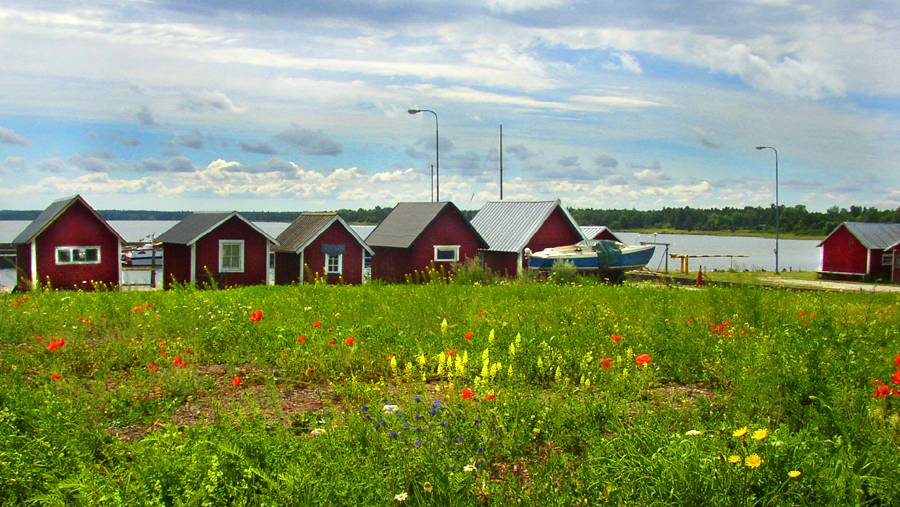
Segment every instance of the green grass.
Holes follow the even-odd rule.
[[[163,293],[45,292],[0,296],[0,499],[7,504],[113,504],[388,505],[400,494],[416,505],[532,504],[565,505],[607,503],[634,505],[893,504],[900,495],[896,474],[900,466],[900,397],[873,398],[875,380],[890,384],[900,346],[900,298],[891,294],[796,293],[760,288],[695,290],[636,285],[507,283],[487,285],[400,285],[261,287],[215,291],[176,290]],[[651,356],[646,368],[634,363],[641,353]],[[759,467],[744,465],[751,454],[762,458]],[[261,321],[249,320],[257,308],[264,312]],[[764,439],[751,438],[760,428],[768,431]],[[740,438],[733,433],[746,425],[749,434]]]

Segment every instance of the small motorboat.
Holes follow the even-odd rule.
[[[161,267],[163,258],[162,243],[148,243],[139,247],[123,252],[122,259],[122,264],[126,266],[135,267],[149,267],[152,265],[156,267]]]
[[[548,270],[558,263],[571,263],[578,271],[596,271],[610,273],[620,273],[645,267],[654,254],[655,246],[651,245],[630,246],[616,241],[606,240],[584,240],[578,243],[571,245],[549,248],[528,255],[528,267],[534,269]]]

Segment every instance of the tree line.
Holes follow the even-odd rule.
[[[769,207],[717,208],[704,209],[687,207],[653,210],[615,209],[611,210],[585,209],[569,209],[573,217],[580,225],[604,225],[613,230],[656,228],[695,231],[742,231],[775,232],[775,205]],[[780,232],[802,235],[826,235],[844,221],[865,222],[900,223],[900,208],[880,210],[874,207],[852,206],[848,208],[832,207],[822,212],[810,211],[803,205],[779,206]]]
[[[573,217],[580,225],[604,225],[613,230],[646,229],[650,228],[698,231],[744,231],[775,232],[775,209],[774,205],[769,207],[717,208],[665,208],[657,210],[569,208]],[[832,207],[823,212],[809,211],[804,205],[779,206],[780,218],[780,228],[781,232],[805,235],[825,235],[843,221],[900,223],[900,208],[880,210],[876,208],[852,205],[848,208]],[[99,214],[106,220],[179,220],[188,215],[188,211],[123,210],[98,210]],[[378,224],[385,218],[392,208],[377,206],[373,208],[343,209],[336,210],[348,223],[365,224]],[[240,213],[251,221],[274,222],[291,222],[299,212],[293,211],[248,211]],[[40,210],[0,210],[0,220],[32,220],[39,215]],[[478,210],[462,210],[463,215],[470,220]]]

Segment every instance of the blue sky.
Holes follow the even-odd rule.
[[[900,206],[900,62],[900,9],[895,2],[796,2],[792,0],[608,2],[558,0],[254,2],[243,1],[11,2],[0,7],[0,208],[39,209],[58,197],[80,192],[97,208],[312,210],[379,206],[430,198],[429,174],[434,158],[434,119],[430,114],[408,115],[408,108],[432,109],[440,115],[441,197],[469,210],[498,197],[499,125],[504,129],[505,198],[520,199],[561,198],[569,206],[604,208],[767,206],[775,200],[773,152],[753,149],[759,143],[779,148],[781,202],[817,210],[854,204],[891,208]]]

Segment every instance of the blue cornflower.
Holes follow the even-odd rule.
[[[482,420],[481,419],[479,416],[478,418],[476,418],[474,422],[476,423],[474,424],[480,424]]]
[[[401,412],[397,412],[396,415],[399,418],[403,418],[404,416],[405,415]]]
[[[448,422],[446,421],[442,421],[441,424],[442,427],[446,427],[448,426]]]
[[[416,413],[415,417],[415,421],[419,421],[422,417],[419,413]]]
[[[380,425],[384,426],[386,425],[386,421],[382,418],[379,418],[379,423]]]
[[[435,409],[431,409],[429,413],[433,416],[437,413]]]
[[[389,435],[391,438],[396,439],[398,437],[398,433],[395,431],[391,431]]]
[[[478,447],[477,452],[478,450],[478,452],[483,454],[485,450],[484,447]]]
[[[420,396],[416,395],[417,396],[413,396],[415,397],[413,398],[416,403],[420,402],[421,400]]]
[[[419,427],[418,426],[415,430],[416,433],[421,433],[422,431],[423,430]]]
[[[365,412],[368,411],[368,406],[366,405],[362,405],[361,407],[361,411]]]
[[[437,408],[441,408],[441,401],[439,400],[435,400],[432,404],[434,408],[439,409]]]
[[[456,443],[458,444],[462,443],[463,439],[464,438],[460,435],[457,435],[456,439]]]
[[[415,442],[415,446],[417,447],[421,447],[421,440],[419,439],[418,438]]]
[[[443,443],[444,441],[445,440],[441,437],[440,437],[436,440],[440,443]]]

